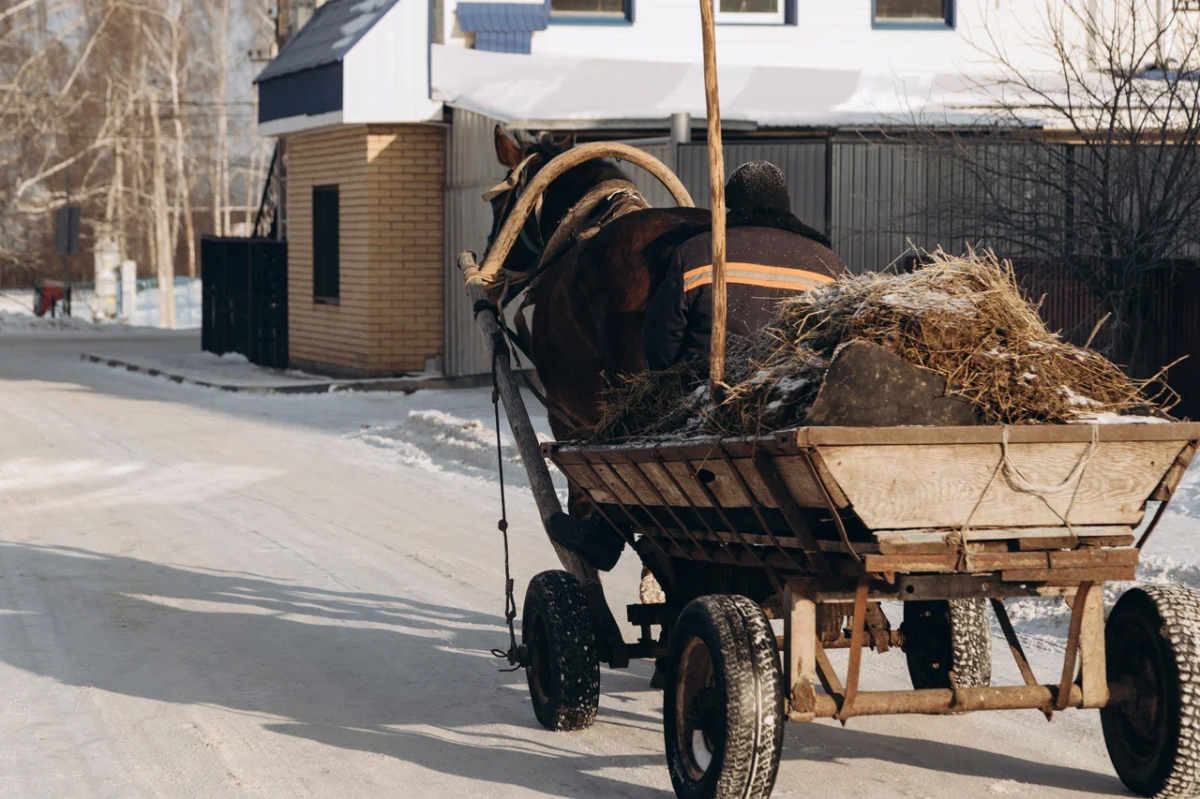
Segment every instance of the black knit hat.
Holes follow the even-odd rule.
[[[729,177],[725,190],[727,207],[731,209],[746,209],[758,207],[768,207],[791,212],[791,202],[785,177],[779,168],[767,161],[752,161],[741,166]]]

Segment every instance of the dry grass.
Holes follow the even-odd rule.
[[[972,402],[984,423],[1063,423],[1087,414],[1106,412],[1127,413],[1169,410],[1176,396],[1160,380],[1134,381],[1099,353],[1065,343],[1049,330],[1019,288],[1010,265],[989,253],[954,258],[940,251],[930,256],[930,264],[910,274],[869,273],[844,279],[785,301],[776,322],[751,338],[731,343],[723,402],[714,407],[700,390],[706,377],[691,366],[628,378],[604,399],[604,417],[592,434],[596,441],[683,431],[728,435],[751,435],[802,423],[819,387],[826,366],[842,344],[861,339],[884,346],[903,360],[945,376],[953,391]]]

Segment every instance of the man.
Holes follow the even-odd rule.
[[[745,164],[731,175],[726,187],[727,215],[727,325],[730,332],[746,335],[775,320],[779,299],[830,281],[847,270],[844,264],[829,248],[827,238],[793,216],[785,178],[778,168],[762,160]],[[643,348],[649,369],[662,369],[690,359],[707,359],[711,334],[711,293],[712,277],[711,230],[690,237],[671,254],[666,273],[650,302],[643,330]],[[558,513],[547,521],[549,537],[603,571],[613,569],[625,546],[622,538],[597,516],[582,521]]]
[[[753,161],[738,168],[730,177],[726,186],[727,262],[726,266],[727,324],[728,333],[746,335],[763,327],[775,319],[780,299],[831,281],[846,271],[845,265],[829,247],[829,239],[794,216],[785,177],[777,167],[765,161]],[[648,306],[643,332],[643,348],[649,369],[663,369],[690,359],[708,359],[712,326],[712,254],[711,231],[703,232],[676,248],[664,278]]]

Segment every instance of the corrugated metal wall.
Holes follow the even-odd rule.
[[[465,249],[471,249],[481,258],[493,223],[491,206],[481,198],[485,192],[505,177],[506,171],[496,160],[493,131],[496,121],[473,112],[454,109],[448,144],[445,222],[446,237],[445,302],[445,374],[454,376],[487,373],[490,367],[482,337],[472,315],[472,305],[465,292],[457,265],[458,254]]]
[[[793,211],[802,221],[819,230],[824,230],[826,225],[825,212],[825,142],[785,142],[777,143],[729,144],[722,149],[727,176],[744,163],[754,160],[766,160],[778,166],[787,178],[793,201]],[[679,146],[677,173],[699,207],[710,207],[709,169],[706,145],[694,143]]]
[[[723,151],[728,173],[749,160],[767,160],[779,166],[788,179],[795,214],[812,227],[830,232],[835,250],[854,272],[884,269],[904,256],[911,247],[961,252],[968,246],[994,246],[1012,259],[1036,258],[1022,241],[1000,229],[1001,220],[981,225],[959,209],[979,204],[981,191],[990,191],[1017,198],[1038,187],[1016,179],[985,186],[953,159],[928,149],[902,143],[853,139],[820,141],[733,143]],[[446,371],[451,375],[487,373],[489,366],[456,267],[457,252],[466,247],[482,252],[491,223],[490,207],[480,199],[483,192],[505,176],[495,159],[492,138],[493,120],[456,109],[450,142],[447,201]],[[1100,314],[1094,297],[1079,287],[1048,280],[1036,269],[1024,269],[1021,278],[1032,296],[1048,296],[1042,312],[1050,325],[1082,344]],[[1200,330],[1200,308],[1195,299],[1200,278],[1183,284],[1154,286],[1169,307],[1151,309],[1157,342],[1151,348],[1163,363],[1181,355],[1181,332]],[[709,206],[707,149],[703,144],[679,145],[674,160],[666,138],[630,141],[673,167],[699,207]],[[1045,147],[1030,146],[1027,153],[1008,144],[977,145],[993,165],[1003,158],[1024,158],[1027,171],[1037,171],[1037,159],[1048,157]],[[623,165],[653,206],[670,206],[674,202],[658,181],[639,168]],[[1200,361],[1177,367],[1175,385],[1186,396],[1200,396]],[[1031,211],[1048,209],[1043,198],[1028,203]],[[1200,403],[1194,403],[1188,412],[1200,415]],[[826,173],[834,177],[827,197]],[[1007,203],[1020,212],[1021,203]],[[1051,207],[1050,215],[1064,218]]]

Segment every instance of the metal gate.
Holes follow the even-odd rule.
[[[202,349],[219,355],[234,352],[245,355],[252,363],[273,368],[286,368],[288,364],[287,307],[287,244],[283,241],[263,239],[203,237],[201,244],[201,262],[203,278]]]

